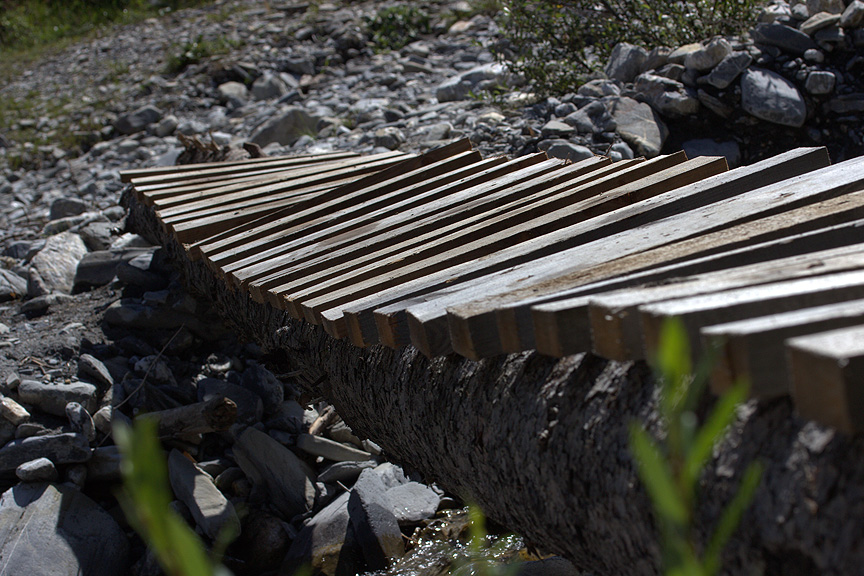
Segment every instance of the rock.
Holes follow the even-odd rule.
[[[805,84],[805,88],[809,94],[816,95],[824,95],[832,93],[834,90],[836,79],[835,75],[831,72],[825,71],[815,71],[808,74]]]
[[[620,42],[614,47],[604,70],[607,76],[611,79],[626,83],[631,81],[641,72],[648,57],[648,53],[645,49],[625,42]]]
[[[112,423],[114,415],[114,409],[110,406],[104,406],[93,414],[93,419],[96,429],[106,435],[111,435],[112,431]]]
[[[123,531],[105,510],[79,491],[65,486],[50,484],[20,484],[5,492],[0,499],[0,558],[4,559],[3,570],[5,574],[68,576],[86,575],[91,576],[115,576],[128,573],[128,540]]]
[[[70,402],[79,402],[89,413],[95,411],[98,403],[97,388],[92,384],[81,382],[68,383],[58,382],[44,382],[33,380],[24,380],[19,384],[18,393],[21,401],[34,406],[47,413],[59,416],[66,417],[66,405]]]
[[[801,127],[806,119],[807,110],[805,103],[800,93],[795,86],[781,76],[771,71],[758,68],[750,68],[742,76],[741,82],[742,96],[742,106],[746,112],[758,118],[774,123],[786,126]]]
[[[4,445],[14,438],[15,438],[17,431],[19,427],[17,427],[6,419],[0,419],[0,446]]]
[[[406,477],[401,467],[390,462],[384,462],[376,467],[375,471],[379,476],[387,487],[389,489],[406,483],[409,481]]]
[[[853,0],[846,8],[842,14],[839,24],[842,28],[847,29],[859,28],[864,22],[864,3],[860,0]]]
[[[249,98],[249,93],[247,87],[242,83],[234,81],[230,81],[219,85],[217,89],[221,103],[235,108],[243,105]]]
[[[198,401],[206,401],[218,396],[222,396],[231,400],[237,405],[237,423],[253,423],[261,420],[263,413],[263,403],[261,397],[250,390],[240,386],[214,378],[204,378],[197,383],[197,391]]]
[[[661,76],[645,73],[640,75],[635,79],[634,87],[656,111],[665,116],[674,117],[682,117],[697,114],[700,108],[700,104],[694,93],[681,83]]]
[[[22,297],[26,295],[28,291],[27,286],[27,280],[9,270],[0,267],[0,302],[3,302]]]
[[[731,44],[724,38],[715,38],[702,48],[693,51],[686,55],[684,62],[685,67],[704,72],[713,68],[732,52]]]
[[[306,565],[328,576],[352,576],[365,572],[365,564],[363,560],[363,552],[356,539],[348,511],[349,492],[345,492],[316,514],[302,529],[291,545],[282,567],[283,573],[293,573],[297,566]]]
[[[751,35],[754,41],[758,44],[764,44],[770,46],[775,46],[786,52],[798,55],[803,55],[806,50],[816,48],[815,42],[806,34],[788,26],[781,24],[761,24],[751,31]]]
[[[819,12],[826,12],[832,14],[841,14],[845,8],[844,0],[807,0],[806,4],[809,14],[815,14]]]
[[[453,128],[453,126],[448,122],[442,122],[431,125],[427,128],[425,134],[425,141],[434,142],[449,139]]]
[[[23,463],[16,468],[16,477],[23,482],[54,482],[58,477],[58,473],[56,468],[52,462],[47,458],[42,457],[28,462]]]
[[[92,382],[105,388],[113,386],[114,380],[110,372],[103,362],[89,354],[85,353],[78,358],[78,372],[79,376],[84,376],[90,379]]]
[[[748,52],[739,51],[730,53],[705,77],[705,82],[721,90],[726,88],[736,80],[741,73],[749,67],[752,62],[752,58]]]
[[[245,370],[241,378],[240,385],[254,393],[260,397],[263,403],[264,414],[274,414],[282,405],[284,398],[284,389],[282,384],[271,371],[259,364],[255,365]]]
[[[315,481],[314,472],[302,461],[289,450],[267,435],[253,428],[248,428],[238,438],[233,447],[234,456],[238,464],[246,475],[255,485],[256,490],[262,491],[268,502],[283,515],[284,519],[289,520],[295,515],[304,513],[312,507],[315,497]]]
[[[611,146],[609,154],[613,161],[625,159],[633,159],[635,156],[631,148],[624,142],[617,142]]]
[[[0,449],[0,473],[13,471],[23,463],[42,457],[48,458],[56,465],[84,462],[92,456],[87,438],[80,434],[68,433],[61,433],[27,437],[10,441]]]
[[[93,450],[92,457],[86,462],[87,478],[89,482],[119,482],[122,478],[121,465],[123,458],[117,446],[100,446]]]
[[[114,127],[120,134],[127,135],[142,131],[148,126],[160,120],[163,115],[161,110],[152,105],[148,105],[140,108],[131,113],[119,117],[114,123]]]
[[[730,169],[736,167],[740,164],[741,155],[740,148],[737,142],[733,141],[723,141],[719,142],[712,139],[695,139],[682,142],[682,147],[688,158],[695,158],[701,156],[724,156]]]
[[[154,134],[158,137],[163,138],[172,135],[178,127],[179,122],[175,115],[168,115],[163,118],[156,126],[154,129]]]
[[[29,421],[31,415],[26,409],[13,399],[5,396],[0,397],[0,416],[7,421],[16,426]]]
[[[826,109],[830,112],[838,114],[864,113],[864,94],[858,93],[838,96],[830,100],[826,105]]]
[[[389,567],[392,562],[404,554],[404,545],[398,522],[392,511],[392,507],[387,494],[387,489],[380,477],[372,470],[364,470],[352,488],[348,502],[348,510],[355,535],[362,548],[367,567],[372,570],[383,570]]]
[[[321,471],[318,476],[318,481],[322,483],[337,483],[335,482],[350,483],[355,481],[362,471],[376,466],[375,462],[369,460],[365,461],[350,461],[334,462]]]
[[[278,408],[265,422],[266,426],[270,429],[282,430],[294,434],[298,434],[303,432],[304,410],[302,406],[294,400],[285,400]]]
[[[593,133],[597,134],[616,129],[616,125],[604,102],[597,100],[588,104],[576,112],[565,117],[564,121],[568,124],[576,128],[579,133]]]
[[[697,92],[697,97],[703,106],[723,118],[730,118],[734,112],[733,108],[704,90],[700,89]]]
[[[373,457],[369,453],[323,437],[307,434],[300,434],[297,439],[297,447],[302,450],[312,455],[319,456],[332,461],[362,461],[369,460]]]
[[[80,215],[86,212],[88,208],[86,202],[77,198],[67,197],[63,197],[55,199],[51,204],[49,212],[49,219],[53,221],[63,218]]]
[[[595,79],[584,84],[577,89],[577,95],[593,98],[601,98],[605,96],[616,96],[620,95],[620,89],[614,82],[604,79]]]
[[[541,133],[544,138],[562,138],[566,139],[574,133],[574,129],[571,125],[559,120],[550,120],[541,128]]]
[[[86,253],[78,263],[73,282],[73,291],[78,292],[109,284],[117,276],[117,269],[122,263],[127,262],[142,254],[143,250],[139,248],[120,250],[99,250]]]
[[[832,14],[825,12],[818,12],[800,24],[798,29],[803,33],[811,36],[816,32],[822,29],[839,23],[841,19],[841,14]]]
[[[113,235],[117,225],[115,222],[105,221],[92,221],[79,228],[77,232],[80,236],[89,250],[105,250],[109,248],[115,239]]]
[[[619,99],[613,104],[612,116],[616,123],[618,133],[634,150],[638,154],[650,159],[659,154],[668,135],[668,130],[663,122],[648,104],[638,102],[630,98],[624,97]]]
[[[78,235],[68,232],[64,232],[47,239],[45,247],[34,256],[30,263],[30,277],[28,287],[28,293],[32,296],[44,295],[53,292],[70,293],[74,285],[74,280],[78,263],[88,251],[83,241]]]
[[[513,81],[505,67],[497,62],[479,66],[447,79],[436,88],[436,97],[439,102],[445,102],[463,100],[467,98],[471,92],[481,90],[480,85],[487,82],[504,86],[512,85]]]
[[[375,131],[374,136],[374,145],[377,147],[382,147],[391,150],[395,150],[399,148],[399,146],[405,142],[405,136],[402,131],[395,127],[384,127]]]
[[[255,574],[276,570],[284,558],[291,544],[291,539],[281,521],[276,517],[263,511],[251,511],[244,520],[242,531],[236,545],[243,553],[249,566]]]
[[[263,147],[273,142],[286,146],[291,146],[303,135],[318,134],[317,126],[320,116],[313,115],[302,108],[294,106],[283,108],[279,113],[261,125],[252,134],[250,141]]]
[[[575,567],[571,562],[561,557],[552,557],[539,560],[526,562],[518,565],[518,569],[513,576],[581,576],[582,572]]]
[[[90,443],[95,440],[96,431],[94,423],[89,413],[84,409],[82,405],[77,402],[71,402],[66,405],[66,414],[73,431],[84,435]]]
[[[32,298],[21,305],[20,312],[31,317],[37,316],[45,313],[52,306],[59,303],[71,301],[73,297],[62,294],[47,294]]]
[[[673,50],[669,47],[662,46],[653,48],[649,53],[640,72],[652,71],[664,67],[669,61],[669,57]]]
[[[431,488],[417,482],[407,482],[388,489],[387,493],[392,511],[400,525],[413,525],[434,516],[438,508],[441,499],[440,495]]]
[[[233,506],[218,489],[210,476],[198,469],[194,463],[174,448],[170,453],[168,459],[169,480],[176,497],[188,507],[198,527],[213,541],[225,530],[230,534],[239,533],[240,523]]]
[[[291,90],[284,80],[278,75],[270,73],[266,73],[256,79],[252,86],[252,95],[255,100],[267,100],[276,98],[280,98],[288,93]]]
[[[688,55],[692,53],[704,49],[701,43],[692,43],[677,48],[670,53],[668,57],[668,63],[683,65]]]
[[[553,139],[542,142],[537,148],[545,152],[551,157],[569,160],[575,162],[593,157],[594,153],[588,148],[584,146],[578,145],[563,139]]]

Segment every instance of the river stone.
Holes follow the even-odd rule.
[[[440,495],[431,488],[423,484],[412,481],[392,487],[387,492],[392,511],[400,525],[412,525],[434,516],[438,508],[441,499]]]
[[[705,82],[721,90],[726,88],[736,80],[741,73],[749,67],[752,62],[752,58],[748,52],[738,51],[727,55],[705,78]]]
[[[275,412],[268,417],[265,423],[269,430],[279,430],[295,434],[299,434],[303,432],[304,415],[304,409],[296,400],[284,400]]]
[[[217,89],[221,102],[235,108],[243,105],[249,98],[249,93],[247,87],[242,83],[234,81],[230,81],[219,85]]]
[[[284,389],[282,384],[271,371],[259,364],[255,364],[244,371],[240,382],[240,385],[256,394],[262,399],[265,414],[274,414],[281,406],[284,399]]]
[[[151,105],[147,105],[138,109],[133,112],[119,117],[114,124],[115,129],[121,134],[128,135],[144,130],[148,126],[160,120],[163,115],[162,111]]]
[[[348,510],[349,492],[345,492],[319,512],[305,525],[293,542],[283,563],[282,572],[293,573],[298,565],[308,565],[327,576],[352,576],[364,572],[363,552],[356,539]]]
[[[544,138],[567,138],[574,133],[574,128],[569,124],[559,120],[549,120],[541,129],[541,133]]]
[[[297,439],[297,447],[307,453],[333,461],[364,461],[372,459],[371,453],[322,437],[309,434],[300,434]]]
[[[758,68],[750,68],[742,76],[741,82],[742,96],[742,105],[745,111],[758,118],[780,125],[795,127],[801,127],[806,120],[807,108],[802,96],[795,86],[783,77],[771,71]]]
[[[704,72],[713,68],[732,52],[731,44],[724,38],[715,38],[705,46],[686,55],[684,62],[685,67]]]
[[[831,72],[827,71],[812,71],[807,77],[805,84],[805,88],[809,94],[816,95],[826,95],[832,93],[834,90],[836,79],[835,75]]]
[[[58,473],[56,468],[49,458],[41,457],[34,460],[23,463],[16,468],[16,475],[19,480],[23,482],[54,482],[58,477]]]
[[[20,484],[5,492],[0,499],[0,557],[4,574],[14,575],[89,576],[115,576],[127,573],[129,541],[123,531],[105,510],[79,491],[65,485],[41,484]]]
[[[857,114],[864,113],[864,94],[860,93],[854,93],[852,94],[842,95],[831,99],[826,105],[826,109],[831,112],[838,114]]]
[[[836,24],[841,20],[841,14],[831,14],[827,12],[818,12],[799,25],[799,30],[804,33],[811,36],[816,32],[820,30]]]
[[[375,131],[373,141],[375,147],[382,147],[390,150],[394,150],[398,149],[400,145],[404,143],[406,138],[403,132],[397,128],[392,126],[388,126],[379,129]]]
[[[819,12],[827,12],[833,14],[840,14],[843,12],[845,5],[844,0],[807,0],[806,4],[809,14],[815,14]]]
[[[30,264],[30,281],[28,285],[28,293],[32,296],[38,296],[54,292],[71,293],[77,268],[79,262],[87,252],[87,248],[81,237],[68,231],[47,238],[45,247],[34,256]]]
[[[40,457],[45,457],[49,459],[56,465],[84,462],[92,456],[87,438],[80,434],[70,433],[61,434],[51,434],[12,440],[0,449],[0,473],[13,471],[22,464]]]
[[[73,431],[83,435],[91,442],[95,441],[96,431],[95,426],[92,418],[80,403],[76,402],[69,402],[65,409],[68,420]]]
[[[194,463],[174,448],[169,455],[168,460],[169,479],[175,496],[188,507],[198,527],[213,541],[224,529],[236,534],[239,530],[240,524],[233,506],[215,485],[212,478],[196,467]]]
[[[0,417],[10,422],[16,426],[25,422],[29,421],[31,415],[26,409],[13,399],[5,396],[0,396]]]
[[[816,44],[808,35],[798,30],[782,24],[761,24],[751,31],[751,36],[757,44],[764,44],[770,46],[775,46],[786,52],[798,55],[803,55],[806,50],[810,49],[817,48]]]
[[[288,93],[290,89],[284,80],[280,76],[270,73],[266,73],[256,79],[252,86],[252,95],[255,100],[266,100],[281,97]]]
[[[318,481],[322,483],[336,483],[334,482],[349,483],[355,481],[362,471],[366,469],[375,467],[375,461],[345,461],[341,462],[335,462],[322,470],[318,476]]]
[[[87,211],[87,203],[78,198],[70,197],[61,197],[56,199],[51,203],[49,211],[49,219],[52,221],[64,218],[81,215]]]
[[[666,126],[649,105],[624,96],[613,105],[612,116],[617,126],[617,131],[624,141],[630,145],[636,153],[647,158],[652,158],[658,156],[668,135],[668,130]]]
[[[689,54],[704,49],[701,43],[693,43],[691,44],[687,44],[677,48],[670,53],[668,57],[668,63],[683,65],[686,59]]]
[[[701,156],[724,156],[730,169],[736,167],[740,164],[741,154],[739,144],[733,140],[719,142],[712,139],[695,139],[682,142],[682,147],[688,158],[695,158]]]
[[[648,53],[645,49],[625,42],[621,42],[614,47],[604,70],[607,76],[611,79],[626,83],[632,82],[636,75],[640,73],[648,57]]]
[[[379,476],[372,470],[364,470],[355,483],[350,493],[348,504],[348,510],[355,535],[362,548],[367,565],[371,570],[384,570],[396,559],[402,556],[405,550],[401,532],[397,520],[392,511],[392,506],[387,494],[387,488]]]
[[[78,359],[78,372],[79,376],[84,376],[88,378],[96,384],[106,388],[113,386],[114,380],[110,372],[105,364],[90,354],[84,353]]]
[[[0,268],[0,302],[2,302],[22,297],[27,294],[27,280],[10,270]]]
[[[76,293],[94,287],[107,285],[116,277],[118,266],[141,255],[147,250],[140,248],[128,248],[124,249],[98,250],[89,252],[82,257],[77,266],[72,288]]]
[[[681,83],[671,79],[648,73],[638,75],[634,84],[635,90],[640,93],[653,109],[665,116],[674,117],[682,117],[697,114],[700,108],[700,104],[693,91],[687,88]]]
[[[585,83],[577,89],[577,95],[593,98],[601,98],[605,96],[616,96],[620,95],[621,89],[616,83],[606,79],[596,79]]]
[[[88,481],[97,482],[117,482],[121,480],[122,476],[121,466],[123,458],[117,446],[100,446],[93,450],[92,457],[86,462],[87,476]]]
[[[253,428],[247,428],[238,438],[233,447],[234,456],[238,464],[246,475],[255,485],[255,489],[264,493],[265,499],[277,509],[287,520],[312,508],[315,497],[315,476],[313,471],[291,451],[266,434]]]
[[[603,100],[594,100],[580,109],[564,118],[564,121],[575,128],[580,133],[600,133],[615,130],[617,126]]]
[[[301,136],[317,134],[317,125],[320,117],[312,114],[300,107],[290,106],[283,109],[276,115],[258,127],[253,133],[250,141],[263,147],[273,142],[286,146],[292,146]]]
[[[585,159],[591,158],[595,155],[589,148],[573,143],[563,139],[555,139],[542,142],[538,147],[541,151],[545,151],[549,157],[558,158],[568,160],[575,162]]]
[[[174,133],[180,123],[175,115],[168,115],[161,120],[154,128],[154,134],[158,137],[163,138]]]
[[[864,3],[860,0],[855,0],[846,7],[843,13],[839,24],[843,28],[860,28],[864,19]]]
[[[230,399],[237,405],[237,422],[244,423],[259,422],[263,414],[263,405],[261,397],[244,387],[214,378],[204,378],[197,383],[197,395],[198,401],[207,401],[220,396]]]
[[[47,413],[59,416],[66,416],[66,405],[70,402],[78,402],[90,413],[96,410],[98,401],[97,390],[96,386],[83,382],[66,383],[62,382],[45,382],[33,380],[23,380],[19,386],[18,391],[21,401],[34,406]]]

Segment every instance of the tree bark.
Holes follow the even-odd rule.
[[[614,363],[587,353],[556,359],[530,352],[502,356],[477,362],[454,355],[428,359],[411,346],[396,351],[380,346],[361,349],[327,336],[321,328],[293,319],[281,311],[252,301],[245,292],[228,289],[203,263],[188,261],[181,246],[164,234],[152,211],[126,195],[129,228],[164,246],[183,270],[188,286],[213,300],[241,334],[256,340],[267,350],[278,352],[292,368],[305,370],[310,382],[322,381],[314,393],[324,394],[355,433],[381,445],[389,458],[413,467],[449,491],[479,505],[494,520],[525,536],[543,549],[566,556],[581,568],[599,574],[657,574],[660,570],[659,538],[648,499],[637,477],[628,447],[628,424],[639,421],[658,439],[657,392],[645,363]],[[706,541],[750,461],[759,460],[766,466],[757,496],[724,554],[724,572],[731,574],[854,574],[864,562],[864,441],[797,418],[788,399],[764,403],[751,402],[739,409],[739,419],[701,478],[696,522],[702,541]]]

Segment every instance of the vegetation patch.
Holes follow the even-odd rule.
[[[415,6],[407,4],[402,4],[383,8],[377,12],[375,16],[367,21],[367,28],[373,43],[378,50],[397,50],[418,39],[423,35],[429,34],[431,30],[429,13]]]

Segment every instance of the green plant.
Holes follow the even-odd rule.
[[[171,45],[166,50],[166,58],[165,71],[171,74],[179,73],[189,66],[200,62],[205,59],[215,55],[226,53],[240,46],[239,42],[225,37],[220,37],[213,39],[205,39],[201,34],[194,40],[188,41],[181,45]]]
[[[430,33],[430,17],[425,11],[412,5],[400,4],[400,5],[385,7],[379,10],[373,18],[367,20],[366,24],[372,41],[378,50],[397,50],[416,40],[422,35]]]
[[[689,0],[669,3],[647,2],[640,0],[562,0],[558,2],[546,2],[542,0],[505,0],[504,5],[503,42],[493,49],[500,59],[508,62],[512,70],[523,75],[542,93],[562,93],[571,91],[605,63],[613,47],[620,42],[628,42],[650,48],[658,46],[676,46],[720,35],[737,34],[751,25],[762,3],[757,0]]]
[[[639,476],[651,499],[663,540],[663,562],[666,575],[683,576],[711,576],[719,572],[722,551],[752,500],[761,478],[761,465],[754,461],[745,469],[738,491],[723,511],[704,550],[698,543],[694,526],[699,480],[717,444],[724,438],[727,428],[736,418],[736,407],[747,398],[748,387],[746,382],[740,382],[718,400],[700,427],[695,413],[696,405],[704,390],[712,361],[709,356],[701,361],[694,375],[686,331],[679,319],[672,319],[663,325],[655,371],[661,382],[659,412],[667,436],[661,446],[637,423],[631,424],[631,449],[636,459]]]
[[[467,553],[463,556],[455,557],[451,574],[455,576],[511,576],[519,571],[519,563],[501,563],[500,558],[505,556],[511,543],[507,538],[490,539],[486,526],[486,517],[482,510],[476,505],[468,505],[468,512],[469,519]]]
[[[121,466],[124,484],[118,499],[129,522],[144,539],[156,555],[162,567],[169,576],[230,576],[230,572],[208,556],[202,543],[196,534],[170,507],[171,491],[169,486],[166,460],[157,437],[155,420],[138,419],[131,427],[118,423],[113,426],[113,435],[123,457]],[[216,550],[223,549],[232,534],[220,535]]]

